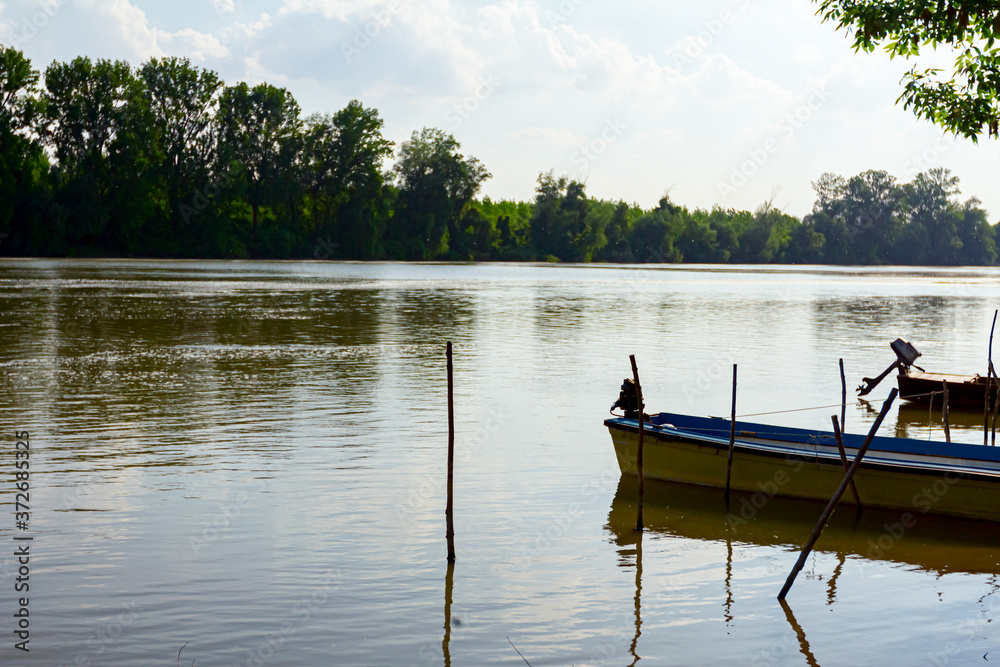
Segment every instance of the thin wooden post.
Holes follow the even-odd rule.
[[[993,380],[993,387],[996,391],[993,396],[993,408],[991,432],[992,432],[991,445],[995,447],[996,441],[996,426],[998,410],[1000,407],[1000,380],[997,376],[996,371],[991,362],[990,368]]]
[[[842,403],[841,408],[840,429],[841,433],[846,432],[845,418],[846,420],[846,403],[847,389],[843,358],[839,360],[840,373],[842,384]]]
[[[944,430],[947,442],[951,443],[949,421],[949,395],[948,384],[945,379],[943,382],[943,399],[942,414]]]
[[[930,439],[932,435],[933,431],[933,424],[934,402],[936,392],[932,391],[929,393],[928,416],[928,438]]]
[[[455,562],[456,558],[454,539],[453,510],[453,489],[454,449],[455,437],[453,391],[453,369],[452,342],[448,340],[446,351],[447,360],[448,426],[447,496],[446,513],[446,534],[448,554],[447,559],[449,563]]]
[[[992,353],[992,345],[997,315],[1000,310],[995,310],[989,341],[988,356],[988,371],[986,388],[984,402],[984,445],[989,444],[989,420],[990,398],[992,387],[991,379],[993,374]],[[1000,402],[1000,394],[995,398]]]
[[[858,451],[852,464],[840,485],[821,515],[806,545],[803,549],[795,565],[789,574],[783,587],[778,596],[778,600],[783,600],[786,596],[792,585],[798,572],[800,571],[826,524],[861,464],[862,460],[875,436],[877,431],[898,393],[898,388],[893,388],[885,402],[863,445]]]
[[[635,383],[636,399],[638,407],[639,417],[637,462],[638,484],[638,505],[636,526],[635,530],[640,532],[643,531],[643,505],[644,487],[643,454],[644,412],[644,405],[637,367],[634,355],[630,355],[630,359]]]
[[[837,421],[836,416],[831,416],[835,437],[838,447],[840,456],[845,473],[849,471],[850,465],[846,455],[846,451],[843,442],[842,434]],[[850,484],[857,506],[861,509],[862,505],[859,494],[854,481],[852,477]]]
[[[730,493],[731,473],[734,449],[735,441],[736,400],[737,392],[737,364],[733,364],[733,383],[732,402],[731,421],[730,436],[728,452],[725,493],[724,497],[727,509],[729,508],[730,500]]]

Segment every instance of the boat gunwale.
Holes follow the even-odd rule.
[[[1000,481],[1000,451],[986,446],[961,443],[938,443],[951,448],[980,448],[992,456],[974,458],[947,452],[913,451],[931,443],[907,439],[876,436],[862,464],[863,468],[880,469],[924,475],[959,474],[964,478],[977,477],[993,482]],[[837,447],[807,440],[819,438],[834,440],[834,433],[737,421],[737,433],[744,432],[744,436],[736,438],[734,446],[738,451],[772,458],[807,457],[810,462],[843,467]],[[721,449],[728,449],[729,438],[701,432],[696,428],[686,428],[662,423],[652,423],[645,429],[647,434],[658,440],[678,439],[687,443]],[[638,433],[638,420],[617,417],[605,420],[606,427]],[[679,417],[700,421],[705,424],[713,422],[728,423],[728,420],[659,413],[656,417]],[[769,435],[785,436],[775,438],[758,436],[753,427],[782,430],[764,431]],[[899,456],[915,456],[931,460],[900,459]],[[850,447],[845,440],[845,449],[857,451],[857,447]],[[850,439],[855,440],[863,436],[849,435]],[[984,467],[976,466],[976,463],[988,464]],[[907,448],[908,443],[920,446]],[[890,449],[887,444],[896,445]]]

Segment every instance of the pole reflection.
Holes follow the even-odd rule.
[[[444,667],[451,667],[450,643],[451,625],[452,625],[451,612],[453,595],[454,573],[455,566],[454,562],[449,562],[447,566],[445,581],[444,631],[444,635],[442,643],[442,647],[444,659]]]
[[[812,652],[804,631],[794,615],[788,603],[784,600],[779,600],[786,617],[787,621],[793,630],[798,640],[800,651],[805,658],[807,663],[811,667],[821,667]]]

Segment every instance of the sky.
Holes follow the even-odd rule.
[[[1000,191],[994,188],[1000,160],[997,141],[956,139],[897,105],[901,76],[915,63],[889,59],[886,53],[854,54],[847,35],[815,15],[816,5],[804,0],[634,1],[615,3],[598,0],[105,0],[0,0],[0,43],[21,49],[37,69],[80,56],[128,61],[137,66],[152,57],[180,56],[219,73],[228,84],[266,82],[290,90],[306,114],[336,112],[354,98],[377,110],[385,123],[384,134],[398,145],[423,127],[436,127],[455,135],[463,154],[478,157],[492,174],[481,193],[494,199],[532,200],[539,174],[549,171],[585,182],[589,196],[654,207],[663,195],[690,208],[755,209],[768,199],[785,212],[801,217],[811,211],[815,196],[810,183],[826,171],[849,177],[870,169],[884,169],[905,183],[929,168],[944,166],[961,179],[962,197],[978,196],[995,223],[1000,217]]]

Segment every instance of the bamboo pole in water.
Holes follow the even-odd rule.
[[[447,366],[448,434],[447,487],[446,521],[447,559],[449,563],[455,562],[456,556],[454,542],[453,508],[453,478],[455,431],[454,422],[453,383],[453,371],[452,342],[448,340],[446,350]]]
[[[737,364],[733,364],[733,382],[732,403],[731,420],[730,437],[728,451],[725,492],[724,496],[727,509],[729,508],[730,500],[730,491],[731,473],[735,441],[736,398],[737,394]]]
[[[778,596],[778,600],[783,600],[786,596],[792,585],[798,572],[800,571],[826,524],[860,466],[862,460],[875,436],[877,431],[898,393],[898,388],[893,388],[885,402],[864,443],[858,451],[852,464],[840,485],[821,515],[806,545],[803,549],[795,565],[789,574],[783,587]]]
[[[992,420],[990,429],[992,434],[990,445],[995,447],[996,441],[996,425],[998,409],[1000,406],[1000,379],[997,375],[996,370],[991,361],[990,364],[990,371],[991,381],[987,387],[987,397],[993,390],[992,415]]]
[[[945,379],[943,382],[943,400],[942,413],[943,423],[946,440],[949,444],[951,442],[949,422],[949,395],[948,384]]]
[[[850,463],[847,458],[845,448],[843,442],[842,433],[835,415],[831,418],[842,464],[845,470],[845,474],[849,471]],[[853,479],[851,479],[850,484],[857,505],[859,509],[862,507],[860,496]]]
[[[840,373],[842,384],[842,403],[841,407],[840,430],[842,432],[846,432],[845,420],[846,416],[846,403],[847,389],[843,358],[839,360]]]
[[[644,412],[644,406],[636,361],[634,355],[630,355],[630,360],[633,372],[639,416],[638,421],[638,442],[637,461],[638,485],[638,505],[636,526],[635,531],[643,531],[643,505],[644,487],[643,454]]]
[[[993,374],[992,353],[992,345],[997,315],[1000,311],[995,310],[989,341],[988,356],[988,368],[987,381],[984,402],[984,445],[989,444],[989,419],[990,397],[992,389],[992,383],[991,379]],[[998,395],[996,400],[1000,400],[1000,395]]]

